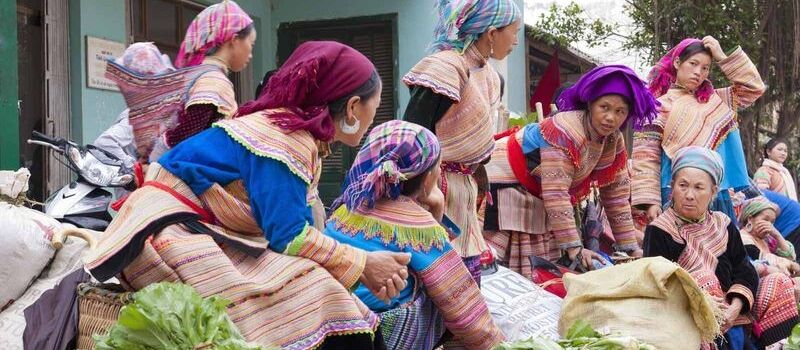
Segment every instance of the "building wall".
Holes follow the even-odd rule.
[[[427,54],[427,49],[432,37],[437,17],[434,5],[436,1],[408,0],[330,0],[324,2],[325,10],[320,12],[321,2],[313,0],[272,0],[272,23],[271,42],[277,43],[277,29],[283,22],[307,21],[390,14],[397,14],[398,55],[397,59],[398,71],[400,75],[404,74]],[[520,46],[507,59],[508,66],[520,68],[524,73],[501,69],[501,73],[507,78],[508,106],[513,111],[525,111],[526,101],[525,95],[524,52],[524,38],[521,30],[519,36]],[[409,91],[397,76],[396,95],[399,99],[397,116],[402,116],[409,99]],[[267,61],[274,66],[274,53]],[[523,7],[523,0],[516,0],[521,9]],[[271,51],[275,49],[274,45],[270,47]]]
[[[0,1],[0,18],[7,19],[0,22],[0,63],[0,125],[3,125],[0,129],[0,170],[16,170],[19,166],[19,117],[17,105],[18,95],[18,65],[17,42],[16,2],[8,1]]]
[[[125,107],[124,99],[119,92],[95,89],[86,87],[86,57],[85,36],[92,36],[125,43],[128,37],[127,28],[126,0],[70,0],[70,79],[72,110],[72,136],[74,140],[85,143],[93,141],[101,132],[111,125],[118,115]],[[267,68],[274,66],[274,59],[265,61],[257,58],[264,57],[268,49],[275,46],[270,40],[270,36],[261,34],[270,27],[269,0],[238,0],[237,2],[253,17],[259,33],[253,55],[253,71],[255,83],[259,82]],[[203,0],[199,3],[212,4],[218,2],[213,0]]]

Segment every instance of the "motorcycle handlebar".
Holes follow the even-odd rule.
[[[53,145],[57,145],[59,144],[59,140],[46,135],[42,133],[35,130],[33,131],[32,132],[32,140],[37,141],[42,141]]]

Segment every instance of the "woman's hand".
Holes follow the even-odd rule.
[[[365,267],[359,280],[362,283],[377,297],[387,303],[406,287],[406,280],[408,277],[408,271],[406,266],[410,261],[410,255],[406,253],[382,252],[368,252]]]
[[[421,192],[417,200],[418,202],[427,206],[429,212],[433,215],[436,220],[440,222],[442,221],[445,209],[445,198],[443,193],[438,186],[433,186],[432,190],[428,193]]]
[[[662,209],[660,205],[651,205],[646,211],[649,222],[653,221],[662,213]]]
[[[738,318],[742,308],[742,303],[740,299],[736,298],[732,298],[730,305],[724,302],[718,304],[723,313],[723,323],[721,327],[723,333],[727,332],[731,328],[732,328],[736,319]]]
[[[711,36],[707,36],[702,39],[703,46],[710,51],[712,56],[716,61],[726,60],[727,56],[722,49],[717,39]]]
[[[565,249],[570,260],[574,261],[579,258],[579,262],[582,266],[588,270],[594,270],[594,265],[592,260],[596,260],[600,262],[605,262],[605,260],[602,256],[595,252],[589,249],[585,249],[581,247],[574,247]]]

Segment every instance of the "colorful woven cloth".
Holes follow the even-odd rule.
[[[649,83],[649,88],[653,95],[659,97],[663,95],[676,83],[677,75],[677,70],[674,65],[674,59],[679,58],[687,46],[698,43],[703,43],[700,39],[688,38],[683,40],[660,59],[657,65],[653,67],[648,77]],[[706,79],[695,92],[695,96],[699,102],[704,103],[708,101],[710,96],[714,93],[714,89],[710,81]]]
[[[157,47],[152,42],[139,42],[131,44],[124,52],[123,55],[113,60],[117,64],[123,66],[132,71],[145,76],[164,74],[175,70],[168,56],[161,53]]]
[[[403,181],[424,173],[432,168],[439,160],[440,152],[440,145],[435,135],[430,131],[419,125],[403,121],[393,120],[377,126],[370,133],[358,154],[345,180],[343,193],[340,198],[335,201],[334,208],[343,203],[351,210],[358,207],[363,203],[372,208],[377,200],[383,198],[395,199],[400,195]]]
[[[689,146],[678,151],[675,156],[672,166],[672,178],[680,170],[687,167],[696,168],[704,171],[710,175],[716,186],[720,184],[724,175],[724,166],[721,156],[715,151],[704,147],[696,146]]]
[[[746,225],[748,220],[753,217],[757,215],[763,211],[767,209],[771,209],[775,212],[776,216],[780,215],[780,209],[778,205],[770,201],[764,196],[759,196],[745,201],[743,205],[740,213],[738,219],[740,226]]]
[[[114,81],[120,89],[129,109],[129,120],[134,132],[134,136],[138,156],[147,159],[152,151],[156,139],[167,131],[176,127],[178,123],[178,115],[197,94],[190,91],[200,80],[208,81],[200,76],[213,74],[225,76],[220,67],[212,65],[202,65],[185,68],[157,76],[143,76],[113,62],[108,62],[106,70],[106,77]],[[221,111],[235,109],[232,87],[220,86],[215,94],[205,94],[202,100],[209,102],[213,99]],[[219,79],[220,84],[225,82]]]
[[[376,74],[377,70],[369,59],[358,51],[341,43],[329,41],[311,41],[300,44],[278,71],[273,74],[258,99],[244,105],[238,110],[238,115],[246,115],[267,109],[284,109],[278,113],[271,114],[270,118],[287,131],[305,130],[311,132],[316,139],[328,142],[333,139],[335,128],[328,104],[350,94],[363,85]]]
[[[435,51],[452,50],[462,53],[485,32],[491,27],[500,28],[507,26],[521,18],[521,11],[513,0],[438,0],[439,19],[434,34],[434,39],[430,47]]]
[[[209,6],[200,13],[191,23],[188,28],[175,61],[175,65],[180,68],[198,65],[202,63],[208,51],[234,38],[240,31],[254,22],[233,0],[224,0],[223,2]]]
[[[561,94],[557,102],[559,111],[587,110],[591,102],[605,95],[614,94],[624,97],[629,105],[629,116],[619,129],[623,129],[631,120],[634,128],[638,130],[643,126],[650,123],[657,115],[658,102],[646,88],[645,84],[632,69],[623,65],[608,65],[595,68],[583,75],[576,83]]]

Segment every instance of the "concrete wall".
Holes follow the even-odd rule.
[[[126,26],[126,0],[70,0],[70,82],[72,110],[72,136],[76,141],[85,143],[93,141],[101,132],[111,125],[118,115],[125,107],[124,99],[118,92],[95,89],[86,87],[86,56],[85,37],[92,36],[125,43],[128,37]],[[267,51],[276,46],[264,32],[271,27],[268,0],[240,0],[236,1],[254,18],[259,33],[253,55],[253,71],[255,83],[259,82],[267,68],[274,66],[274,59],[265,61],[257,58],[267,56]],[[210,4],[218,2],[213,0],[202,0],[201,3]]]
[[[398,62],[398,71],[401,76],[409,71],[411,67],[427,54],[427,49],[432,37],[437,17],[433,1],[425,0],[328,0],[323,3],[313,0],[272,0],[272,21],[273,29],[271,35],[272,42],[277,42],[277,29],[283,22],[308,21],[388,14],[397,14]],[[524,67],[524,41],[523,32],[520,30],[519,37],[520,46],[506,59],[508,67],[516,67],[512,69],[503,69],[504,64],[494,65],[500,68],[507,81],[506,87],[509,110],[524,112],[526,107]],[[398,77],[396,88],[398,99],[398,116],[402,116],[409,99],[409,91]],[[515,0],[522,10],[524,0]],[[321,4],[325,5],[325,11],[320,11]],[[273,59],[271,63],[274,64],[274,55],[270,55]]]

